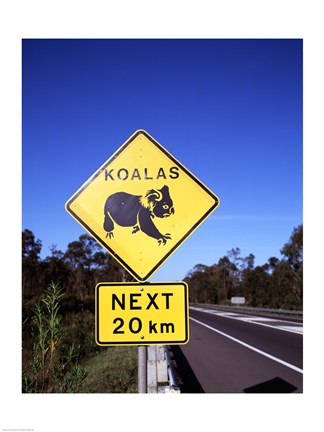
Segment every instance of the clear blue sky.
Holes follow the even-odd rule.
[[[146,130],[220,198],[220,206],[155,274],[152,280],[180,280],[198,263],[209,265],[216,263],[233,247],[241,248],[241,257],[254,253],[256,265],[263,264],[272,256],[281,257],[280,250],[293,231],[302,221],[302,163],[302,40],[259,39],[253,40],[198,39],[174,40],[170,39],[42,40],[23,40],[23,92],[22,201],[23,229],[30,229],[43,244],[42,257],[50,255],[50,246],[56,244],[58,249],[64,252],[70,243],[86,232],[64,209],[65,202],[119,147],[137,128]]]

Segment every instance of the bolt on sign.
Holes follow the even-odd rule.
[[[137,280],[141,282],[148,280],[153,274],[219,205],[219,198],[178,161],[160,144],[144,130],[138,130],[94,173],[66,203],[66,210]]]
[[[101,282],[96,287],[95,314],[96,327],[95,332],[96,343],[103,346],[114,345],[142,345],[165,344],[185,344],[189,341],[188,287],[185,282],[174,282],[128,283]]]

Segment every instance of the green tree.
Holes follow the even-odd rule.
[[[248,304],[253,307],[267,307],[269,298],[269,277],[266,266],[258,266],[253,269],[247,269],[244,273],[243,286],[244,284],[244,290],[246,294],[246,299]]]
[[[302,267],[303,261],[303,226],[301,225],[294,229],[290,238],[280,251],[281,253],[289,263],[292,268],[297,271]]]
[[[101,248],[97,242],[92,237],[87,234],[84,234],[80,236],[78,241],[74,241],[69,244],[64,256],[65,261],[71,271],[69,283],[72,291],[74,291],[78,293],[82,308],[85,295],[91,295],[94,289],[94,284],[93,271],[96,266],[96,254]]]
[[[48,286],[53,279],[63,287],[68,287],[68,283],[70,271],[64,259],[64,254],[61,250],[57,250],[57,246],[54,244],[50,247],[51,255],[46,257],[40,264],[40,269],[42,272],[44,277],[43,286]]]
[[[67,266],[70,271],[69,276],[69,283],[70,291],[75,293],[79,296],[81,310],[83,310],[83,304],[86,296],[93,296],[95,285],[101,281],[129,281],[134,279],[105,251],[101,247],[89,234],[84,234],[79,237],[79,241],[70,242],[64,255],[64,260]]]
[[[227,256],[230,263],[231,263],[229,271],[230,281],[230,290],[228,294],[229,298],[233,296],[235,296],[239,294],[238,290],[240,283],[242,279],[242,273],[240,269],[240,263],[241,259],[239,255],[240,255],[241,251],[238,247],[236,247],[227,252]]]
[[[285,260],[288,265],[289,269],[287,268],[287,277],[290,281],[290,289],[286,296],[284,303],[287,306],[298,308],[302,307],[303,299],[303,226],[301,225],[294,229],[288,241],[281,250]]]
[[[41,286],[40,260],[40,253],[42,248],[42,244],[40,240],[36,240],[34,235],[31,230],[25,229],[22,233],[22,287],[23,297],[33,297],[41,292]]]
[[[33,232],[28,229],[25,229],[22,234],[22,256],[24,259],[28,259],[33,262],[38,262],[39,260],[39,255],[41,251],[42,247],[42,242],[39,240],[35,240],[35,236],[34,236]]]
[[[197,264],[193,269],[189,271],[185,279],[188,284],[190,293],[190,302],[196,303],[205,302],[206,298],[206,294],[205,291],[207,280],[205,271],[206,273],[207,266],[201,264]]]
[[[233,287],[231,279],[231,272],[233,268],[233,264],[229,260],[228,256],[223,256],[225,257],[220,258],[218,262],[219,276],[219,287],[220,299],[223,300],[229,299],[229,298],[231,291],[232,293]]]

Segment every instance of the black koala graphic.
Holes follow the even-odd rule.
[[[153,223],[153,217],[165,218],[174,214],[173,202],[170,196],[168,186],[164,186],[160,189],[151,189],[144,195],[134,195],[124,192],[118,192],[111,195],[107,198],[104,208],[104,228],[110,238],[114,236],[113,232],[114,228],[114,222],[123,227],[133,227],[132,235],[141,230],[147,235],[158,240],[159,245],[164,244],[172,237],[169,233],[162,235]]]

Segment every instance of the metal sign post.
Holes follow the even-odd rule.
[[[138,393],[147,393],[147,346],[139,346],[138,349]]]

